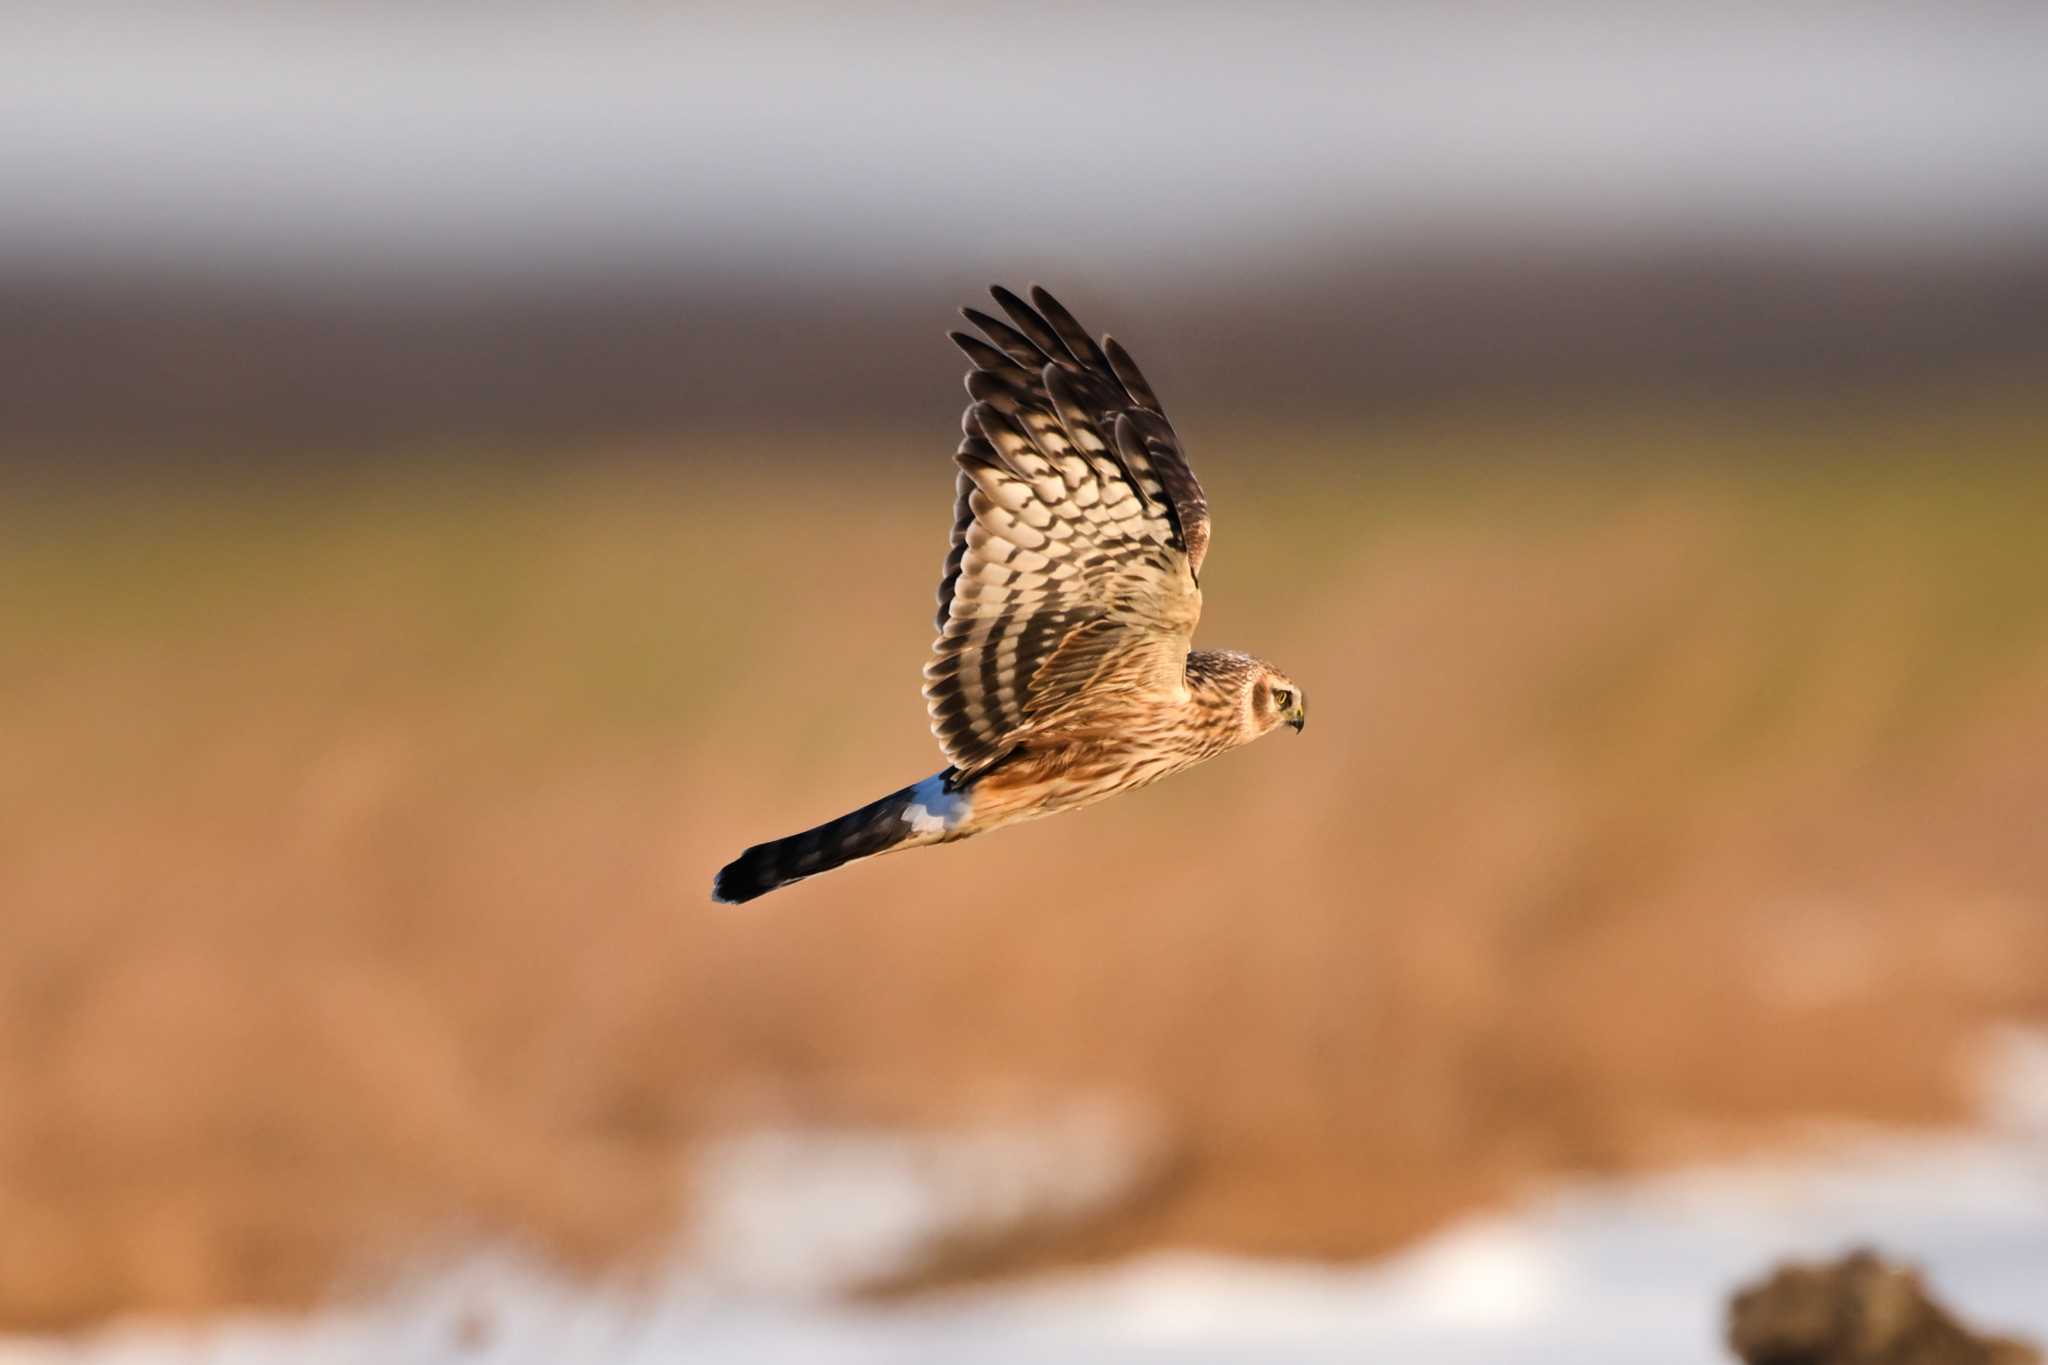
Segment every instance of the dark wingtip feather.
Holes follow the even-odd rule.
[[[1110,365],[1100,346],[1072,314],[1048,291],[1034,282],[1029,287],[1030,296],[1037,309],[1059,337],[1068,351],[1076,360],[1106,373],[1110,371]]]
[[[991,295],[1020,331],[1048,358],[1056,362],[1078,363],[1078,357],[1074,355],[1051,325],[1026,301],[1004,286],[995,285],[990,288]]]
[[[948,339],[966,355],[977,371],[1013,370],[1017,368],[1011,357],[982,339],[958,330],[947,332]]]
[[[1048,365],[1042,373],[1041,380],[1052,403],[1055,414],[1076,446],[1088,447],[1081,434],[1095,418],[1077,376],[1055,365]]]
[[[1134,401],[1163,415],[1163,406],[1128,351],[1112,336],[1104,335],[1103,346],[1112,373]]]
[[[962,307],[961,314],[1022,367],[1030,371],[1034,371],[1052,359],[1027,337],[1008,324],[976,308]]]
[[[966,377],[966,389],[973,399],[989,402],[1013,416],[1023,408],[1037,405],[1039,398],[1024,373],[1013,367],[1000,372],[979,369],[971,370]]]
[[[989,285],[989,296],[1008,314],[1014,318],[1019,311],[1031,313],[1030,306],[1017,294],[1006,286],[999,283]]]

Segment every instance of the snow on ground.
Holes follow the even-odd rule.
[[[1573,1361],[1578,1365],[1725,1362],[1720,1319],[1728,1291],[1786,1255],[1823,1256],[1866,1242],[1925,1267],[1936,1294],[1975,1325],[2048,1339],[2048,1040],[2012,1038],[2000,1047],[1999,1082],[1982,1132],[1945,1137],[1847,1136],[1821,1156],[1712,1168],[1641,1180],[1582,1183],[1495,1216],[1469,1220],[1384,1263],[1343,1268],[1164,1254],[1121,1266],[886,1305],[846,1303],[808,1283],[765,1288],[708,1269],[704,1254],[680,1256],[671,1272],[635,1289],[581,1285],[509,1254],[481,1255],[379,1301],[303,1319],[244,1316],[198,1330],[129,1323],[79,1341],[0,1340],[0,1365],[267,1365],[622,1362],[771,1362],[775,1365],[944,1365],[1115,1362],[1399,1361],[1411,1365]],[[802,1220],[843,1228],[828,1191],[843,1188],[891,1238],[931,1220],[909,1208],[874,1219],[876,1203],[920,1197],[900,1154],[877,1155],[895,1181],[863,1189],[846,1142],[835,1144],[836,1175],[802,1184],[791,1139],[778,1136],[774,1161],[808,1196],[772,1205],[779,1238]],[[744,1235],[743,1216],[721,1236]]]

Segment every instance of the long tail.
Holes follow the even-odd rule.
[[[969,812],[969,793],[945,790],[950,769],[807,831],[751,847],[719,871],[714,882],[713,899],[725,903],[744,903],[777,888],[853,861],[901,848],[936,842],[953,835]]]

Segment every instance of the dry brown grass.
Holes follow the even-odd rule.
[[[1986,1019],[2048,1006],[2048,617],[2035,412],[1709,427],[1585,420],[1533,439],[1588,459],[1546,459],[1515,424],[1375,432],[1366,446],[1424,451],[1421,469],[1363,469],[1357,451],[1249,443],[1205,466],[1220,515],[1203,640],[1268,654],[1309,686],[1312,725],[1092,813],[850,869],[737,912],[707,903],[711,870],[745,843],[814,822],[937,767],[914,689],[949,490],[876,443],[805,473],[765,447],[682,468],[625,457],[549,475],[473,464],[305,489],[40,499],[0,551],[0,1255],[0,1323],[66,1324],[117,1310],[307,1300],[345,1270],[424,1237],[524,1235],[592,1264],[658,1241],[675,1223],[690,1140],[753,1105],[939,1121],[1010,1087],[1116,1089],[1159,1106],[1184,1144],[1180,1179],[1159,1199],[1060,1255],[1171,1242],[1328,1255],[1375,1251],[1543,1173],[1657,1163],[1766,1136],[1801,1114],[1934,1121],[1957,1114],[1957,1052]],[[1640,444],[1668,457],[1617,481],[1602,457]]]

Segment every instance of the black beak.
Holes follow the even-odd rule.
[[[1295,700],[1295,704],[1292,716],[1286,722],[1299,734],[1305,728],[1306,710],[1306,694],[1298,693]]]

